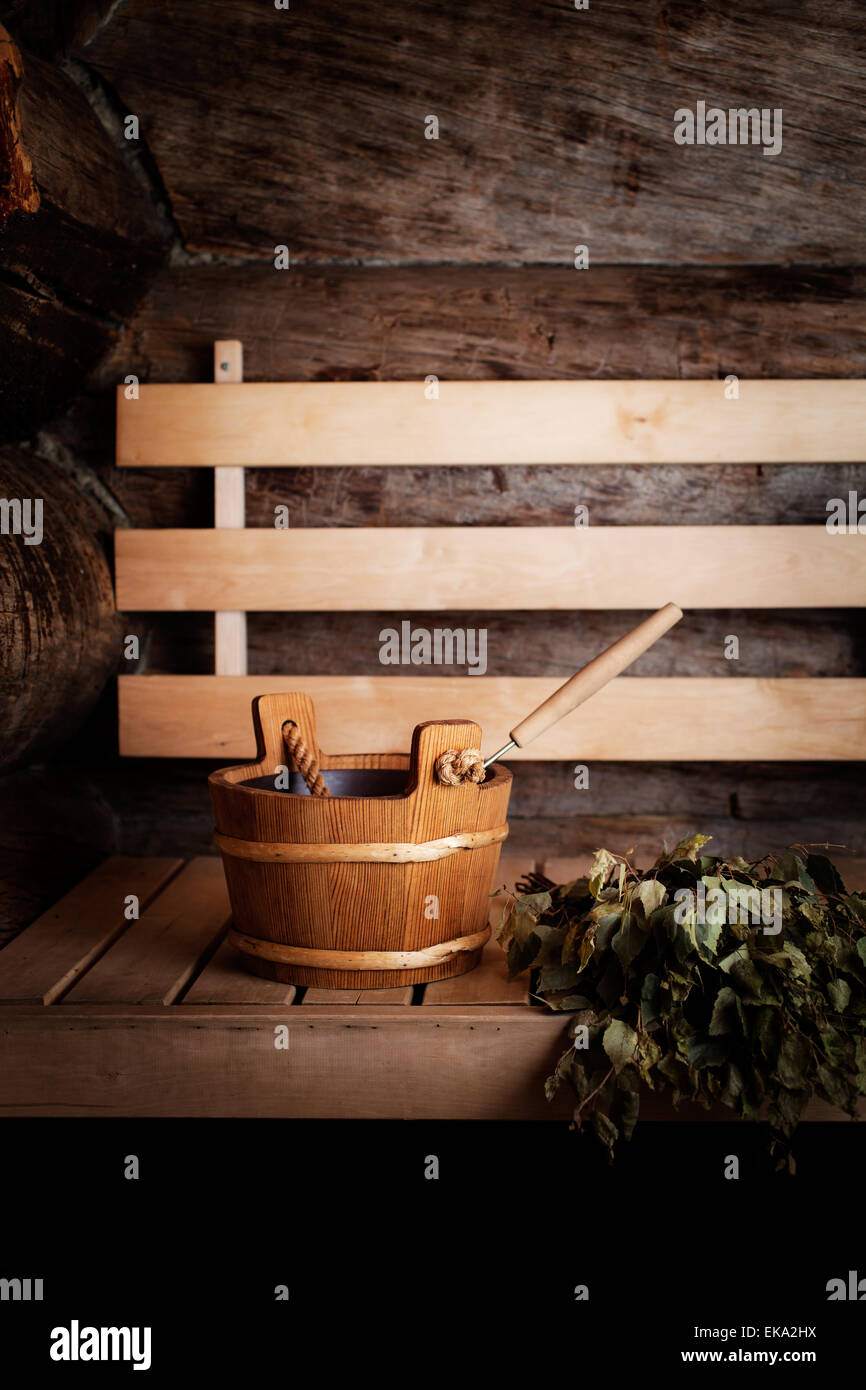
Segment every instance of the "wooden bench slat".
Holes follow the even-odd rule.
[[[423,382],[276,383],[143,385],[136,400],[127,400],[122,385],[117,392],[117,462],[119,466],[307,466],[459,464],[715,463],[856,462],[866,458],[866,383],[852,380],[741,380],[738,400],[727,399],[723,381],[505,381],[441,382],[438,399],[427,399]]]
[[[356,1006],[381,1005],[411,1005],[413,997],[413,988],[408,985],[394,988],[353,990],[342,990],[311,987],[306,990],[301,1005],[333,1005]]]
[[[472,1009],[271,1007],[258,1009],[200,1008],[181,1004],[168,1009],[110,1010],[68,1006],[4,1016],[0,1100],[3,1114],[284,1117],[362,1119],[563,1119],[574,1104],[566,1095],[549,1106],[542,1087],[564,1045],[568,1021],[537,1008]],[[274,1048],[274,1027],[288,1027],[288,1051]]]
[[[295,986],[262,978],[245,969],[240,952],[225,940],[182,998],[184,1004],[208,1005],[213,1004],[291,1004],[296,994]]]
[[[512,1007],[371,1008],[367,1010],[279,1008],[243,1010],[178,1007],[168,1009],[110,1010],[86,1007],[4,1011],[0,1103],[4,1116],[86,1115],[340,1119],[445,1119],[565,1121],[574,1109],[574,1094],[567,1086],[548,1104],[542,1086],[568,1042],[569,1017],[542,1008]],[[641,1120],[712,1122],[728,1114],[672,1106],[669,1094],[643,1091]],[[815,1097],[804,1112],[806,1121],[840,1120],[840,1112]],[[274,1027],[288,1027],[288,1053],[273,1048]]]
[[[171,1004],[192,977],[201,959],[227,926],[231,915],[221,859],[201,857],[190,862],[124,935],[69,992],[60,1008],[90,1003]]]
[[[424,720],[472,717],[482,725],[487,752],[502,744],[513,724],[553,692],[559,681],[548,677],[260,676],[238,677],[149,675],[119,677],[120,753],[127,756],[198,757],[240,762],[253,756],[249,708],[254,695],[291,690],[308,692],[316,702],[319,743],[327,754],[408,751],[413,727]],[[507,761],[556,759],[689,760],[857,760],[866,744],[866,680],[850,678],[653,678],[619,677],[606,688],[604,698],[586,703],[526,748],[513,750]]]
[[[866,534],[827,531],[825,526],[679,526],[589,527],[326,528],[219,530],[118,530],[115,540],[118,608],[122,611],[198,611],[224,608],[252,611],[385,611],[654,609],[673,599],[684,609],[852,607],[866,602]]]
[[[529,981],[525,975],[509,981],[505,955],[494,936],[484,948],[481,960],[475,969],[463,975],[426,984],[422,1000],[422,1007],[438,1005],[453,1005],[464,1004],[468,1007],[507,1005],[529,1005]],[[493,929],[498,925],[501,915],[497,913]]]
[[[131,926],[125,915],[126,897],[136,895],[143,911],[182,865],[182,859],[162,857],[141,858],[113,856],[102,863],[52,907],[18,935],[0,953],[0,1002],[52,1002],[89,967],[114,939]]]

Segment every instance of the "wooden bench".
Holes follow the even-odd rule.
[[[316,700],[321,743],[328,753],[407,751],[413,725],[431,717],[473,717],[499,746],[513,722],[556,686],[558,678],[246,675],[246,611],[654,608],[672,598],[683,607],[848,607],[862,604],[866,590],[866,537],[794,526],[631,527],[319,529],[244,529],[244,466],[567,463],[852,461],[866,456],[866,385],[858,381],[740,382],[738,400],[727,399],[724,382],[498,382],[423,384],[243,384],[240,343],[217,343],[214,384],[119,388],[117,450],[119,466],[212,466],[215,474],[215,528],[195,531],[119,531],[116,546],[117,607],[135,611],[208,610],[216,613],[215,672],[202,677],[144,673],[119,680],[120,749],[125,756],[248,759],[252,752],[250,705],[253,695],[292,687]],[[541,1089],[563,1045],[569,1021],[530,1000],[527,980],[509,982],[495,940],[474,973],[412,990],[300,991],[246,974],[227,942],[228,904],[220,859],[112,858],[0,952],[0,1103],[5,1114],[82,1114],[533,1119],[568,1115],[567,1095],[548,1106]],[[513,758],[716,760],[856,759],[866,744],[866,681],[857,679],[625,679]],[[543,845],[535,856],[500,862],[498,884],[545,864]],[[552,878],[568,878],[584,866],[559,860],[545,866]],[[644,1115],[672,1113],[649,1096]],[[865,882],[862,863],[852,866],[851,883]],[[138,898],[140,917],[128,917],[130,896]],[[836,1114],[817,1101],[809,1116]]]
[[[501,950],[492,937],[478,969],[460,977],[419,987],[361,991],[297,990],[248,974],[225,937],[231,915],[221,865],[218,859],[110,858],[0,953],[0,1104],[4,1115],[201,1116],[404,1119],[567,1120],[573,1106],[566,1091],[548,1105],[542,1086],[567,1042],[568,1019],[531,1000],[526,976],[509,982]],[[563,881],[585,871],[588,860],[532,860],[502,859],[497,881],[510,885],[531,867]],[[641,1100],[643,1119],[708,1119],[707,1112],[692,1106],[675,1111],[665,1099],[647,1091]],[[839,1120],[840,1114],[816,1099],[804,1118]],[[138,896],[141,916],[128,922],[123,907],[130,893]],[[850,881],[866,885],[866,861],[858,861]],[[502,895],[492,901],[491,922],[499,924]]]
[[[468,975],[426,986],[364,991],[300,990],[249,974],[225,939],[230,913],[221,861],[210,857],[191,860],[116,857],[108,860],[0,953],[0,1100],[4,1114],[258,1116],[527,1119],[566,1115],[569,1106],[548,1107],[542,1087],[560,1052],[568,1021],[530,1003],[527,980],[508,981],[500,948],[492,939],[480,966]],[[138,896],[141,916],[130,923],[123,912],[129,894]],[[504,861],[501,874],[512,879],[531,865]]]

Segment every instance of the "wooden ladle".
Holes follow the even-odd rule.
[[[524,747],[593,695],[628,667],[683,617],[682,611],[675,603],[667,603],[596,657],[567,680],[540,705],[512,729],[507,743],[483,763],[485,769],[514,747]]]

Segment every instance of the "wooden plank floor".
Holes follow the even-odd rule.
[[[220,859],[111,858],[0,952],[0,1113],[7,1115],[99,1115],[345,1118],[566,1119],[572,1104],[565,1092],[551,1105],[543,1099],[543,1085],[565,1044],[569,1021],[530,998],[527,976],[510,981],[494,935],[474,972],[425,986],[362,991],[300,990],[249,974],[225,938],[231,914]],[[533,867],[560,882],[585,871],[588,861],[528,857],[501,859],[495,882],[505,889]],[[644,1118],[706,1119],[704,1111],[673,1111],[665,1101],[648,1094],[642,1107]],[[866,861],[851,859],[846,870],[852,887],[866,882]],[[815,1101],[806,1118],[838,1118],[838,1113]],[[491,922],[499,925],[503,892],[491,898]]]

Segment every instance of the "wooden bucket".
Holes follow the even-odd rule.
[[[449,748],[481,747],[481,728],[473,722],[456,720],[428,722],[415,727],[410,754],[318,755],[323,774],[343,770],[343,782],[356,782],[351,794],[317,796],[273,787],[278,768],[288,765],[282,730],[288,722],[296,725],[309,750],[318,750],[312,700],[302,693],[261,696],[252,703],[258,761],[216,771],[209,778],[218,845],[222,854],[233,915],[230,937],[253,972],[286,983],[334,988],[378,988],[435,981],[472,970],[489,936],[489,899],[504,838],[512,774],[500,765],[491,766],[483,784],[440,785],[433,773],[437,756]]]

